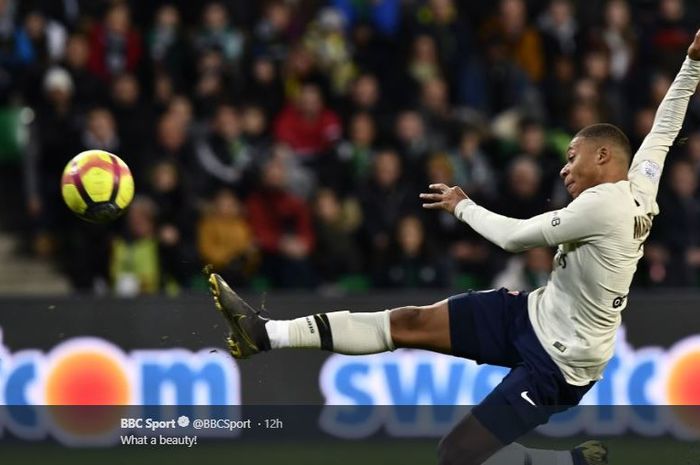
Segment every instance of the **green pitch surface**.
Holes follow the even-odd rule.
[[[0,444],[0,455],[3,463],[15,465],[49,463],[53,465],[110,464],[189,465],[227,464],[252,465],[417,465],[436,464],[436,440],[403,440],[377,440],[300,442],[245,442],[237,441],[204,443],[188,448],[184,446],[120,446],[108,449],[71,449],[53,444],[11,443]],[[615,438],[604,442],[610,447],[610,465],[700,465],[700,444],[663,439],[625,439]],[[526,446],[558,449],[566,449],[586,439],[579,440],[535,440],[525,442]]]

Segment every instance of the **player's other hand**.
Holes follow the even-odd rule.
[[[423,208],[430,209],[442,209],[450,213],[454,213],[455,207],[460,201],[469,198],[459,186],[449,187],[447,185],[441,183],[428,185],[430,189],[437,192],[433,193],[421,193],[419,197],[429,203],[423,203]]]
[[[694,39],[692,43],[688,49],[688,57],[693,60],[700,60],[700,30],[698,30],[695,35]]]

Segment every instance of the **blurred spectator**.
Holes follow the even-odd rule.
[[[153,116],[151,110],[144,102],[142,98],[140,85],[135,76],[130,74],[123,74],[115,77],[112,83],[110,100],[112,113],[115,119],[121,144],[121,156],[133,163],[133,168],[137,170],[136,174],[138,177],[142,157],[144,141],[148,140],[153,133]]]
[[[234,285],[244,285],[248,283],[258,263],[257,251],[254,246],[253,235],[250,226],[243,216],[240,201],[230,190],[224,188],[218,191],[214,197],[209,211],[202,216],[198,223],[197,230],[197,242],[200,255],[204,263],[209,264],[228,281]]]
[[[552,270],[552,262],[553,256],[550,248],[538,247],[528,250],[521,254],[515,255],[508,259],[505,269],[497,275],[492,285],[493,288],[498,289],[504,287],[510,290],[517,291],[530,291],[545,285]]]
[[[376,118],[383,118],[384,112],[380,86],[376,76],[370,73],[363,73],[358,75],[352,83],[345,107],[343,112],[346,117],[357,112],[369,112]]]
[[[315,283],[310,260],[315,240],[310,210],[303,200],[288,192],[284,161],[279,157],[273,157],[263,165],[261,175],[261,185],[248,198],[246,203],[253,232],[258,246],[262,252],[262,265],[264,275],[271,280],[273,285],[283,287],[310,287]]]
[[[92,110],[88,113],[85,128],[81,137],[81,151],[93,149],[98,149],[107,151],[113,153],[118,153],[124,155],[124,160],[133,170],[137,165],[133,163],[128,154],[124,154],[121,149],[121,142],[118,135],[115,121],[112,113],[108,109],[99,107]]]
[[[194,111],[192,103],[186,95],[175,95],[169,100],[165,116],[169,115],[175,121],[182,126],[182,130],[187,134],[191,130],[194,123]]]
[[[323,92],[327,92],[330,88],[328,77],[319,70],[315,57],[307,47],[300,43],[291,49],[282,67],[282,78],[284,86],[285,96],[288,102],[292,102],[299,98],[305,83],[315,82]]]
[[[483,44],[483,56],[478,59],[474,59],[461,68],[459,87],[460,102],[476,109],[489,116],[493,116],[524,105],[533,92],[530,81],[524,70],[519,67],[509,55],[508,46],[505,38],[499,34],[489,34]]]
[[[611,0],[605,5],[604,20],[604,26],[601,34],[604,42],[610,53],[610,73],[612,78],[618,82],[626,79],[630,70],[634,63],[634,57],[637,47],[637,36],[631,21],[631,17],[630,8],[627,0]]]
[[[216,107],[222,102],[230,101],[232,95],[230,91],[238,87],[234,83],[234,78],[225,65],[223,55],[217,50],[210,50],[201,54],[198,65],[198,74],[193,93],[193,101],[197,116],[204,119],[213,117]]]
[[[313,258],[315,269],[322,280],[327,283],[333,283],[346,275],[362,271],[362,255],[355,238],[355,233],[362,219],[358,203],[352,200],[341,201],[333,190],[328,188],[320,188],[317,193],[314,204],[314,227],[316,242]]]
[[[155,144],[149,152],[150,156],[142,161],[143,170],[147,170],[159,161],[168,160],[175,164],[182,175],[182,181],[197,198],[206,196],[208,192],[207,176],[201,170],[197,162],[194,147],[187,130],[187,107],[176,111],[172,106],[176,101],[172,101],[171,109],[160,118],[156,130]]]
[[[39,10],[32,10],[24,18],[23,25],[18,31],[17,41],[27,48],[25,50],[27,61],[45,67],[52,63],[62,59],[65,51],[66,41],[66,30],[61,24],[46,17]]]
[[[527,157],[535,162],[539,168],[542,178],[543,193],[549,194],[556,183],[560,182],[559,177],[559,173],[564,163],[563,156],[555,150],[548,142],[544,126],[536,120],[524,118],[519,125],[518,138],[518,142],[515,155]]]
[[[427,34],[416,35],[412,45],[412,51],[407,68],[407,73],[415,82],[418,86],[434,79],[441,78],[443,75],[437,50],[437,46],[434,38]]]
[[[66,47],[65,62],[65,68],[70,74],[74,83],[75,91],[75,102],[77,106],[83,109],[102,101],[104,91],[103,84],[88,68],[88,63],[90,51],[90,45],[87,38],[81,34],[73,34],[68,39]]]
[[[240,117],[236,108],[228,105],[222,105],[218,109],[212,123],[211,131],[206,137],[198,141],[196,145],[196,154],[198,163],[203,171],[207,176],[206,187],[212,191],[217,191],[224,186],[228,186],[236,191],[239,195],[245,192],[253,164],[252,154],[242,133]]]
[[[435,150],[440,150],[444,149],[456,139],[457,125],[453,113],[453,109],[450,104],[447,83],[443,79],[435,78],[424,82],[421,89],[420,106],[422,117],[426,124],[427,134],[430,146]]]
[[[462,239],[467,229],[454,215],[444,211],[437,211],[426,235],[438,246],[441,253],[446,253],[455,241]],[[448,185],[458,185],[456,181],[457,177],[450,157],[444,153],[436,153],[429,158],[426,165],[427,177],[423,186],[420,186],[420,191],[424,192],[429,190],[429,185],[442,183]]]
[[[161,275],[155,219],[157,210],[155,203],[148,198],[137,197],[132,203],[127,213],[126,222],[126,228],[123,234],[115,238],[113,242],[110,263],[110,273],[113,289],[116,295],[124,297],[131,297],[141,294],[152,294],[158,292],[161,287]]]
[[[544,81],[543,88],[548,89],[545,93],[545,103],[549,124],[556,126],[565,126],[568,110],[574,95],[574,84],[576,77],[576,68],[574,60],[570,57],[560,56],[553,59],[552,72],[547,74]]]
[[[359,197],[364,215],[364,222],[361,233],[363,237],[366,256],[374,260],[382,260],[388,251],[391,242],[391,238],[401,216],[416,208],[417,202],[410,194],[410,192],[401,181],[402,171],[401,161],[398,154],[392,149],[383,149],[378,151],[373,160],[372,175],[366,184],[361,187]]]
[[[15,3],[6,0],[0,6],[0,13],[4,10],[2,31],[0,29],[0,66],[11,74],[0,77],[0,90],[6,90],[0,99],[5,100],[9,94],[11,86],[22,95],[24,101],[31,106],[36,106],[41,103],[40,94],[34,90],[41,87],[43,75],[47,68],[58,61],[62,57],[65,47],[65,40],[66,32],[62,25],[45,17],[40,11],[33,9],[26,13],[19,24],[9,24],[14,18]]]
[[[16,25],[15,26],[16,5],[15,0],[0,0],[0,103],[5,104],[16,79],[15,73],[22,61],[25,54],[22,44],[17,42]]]
[[[332,92],[334,96],[341,96],[345,95],[351,81],[357,72],[350,54],[350,49],[343,31],[344,25],[344,18],[335,8],[325,7],[320,10],[316,19],[307,28],[303,41],[304,45],[313,53],[320,70],[329,77]]]
[[[181,26],[180,12],[174,5],[166,4],[160,7],[156,13],[155,24],[148,34],[147,41],[148,51],[154,72],[167,74],[170,79],[175,79],[180,87],[184,85],[192,78],[189,64],[191,59],[190,54],[189,43]]]
[[[22,4],[26,3],[28,7],[37,6],[47,18],[51,18],[65,26],[71,30],[76,30],[79,26],[78,22],[86,16],[91,15],[91,8],[100,7],[101,1],[69,0],[61,0],[57,1],[51,0],[43,1],[31,1],[21,2]]]
[[[349,121],[349,127],[346,132],[348,137],[337,145],[336,154],[338,162],[332,171],[326,173],[326,178],[322,178],[322,184],[333,185],[336,190],[344,195],[356,192],[358,186],[362,185],[368,177],[375,151],[375,143],[377,130],[375,121],[369,113],[358,113],[353,115]]]
[[[169,105],[175,94],[175,86],[173,81],[167,74],[159,73],[154,76],[152,92],[152,103],[155,116],[160,117],[167,110]]]
[[[525,72],[531,81],[539,82],[544,75],[544,53],[542,47],[542,40],[538,31],[528,23],[526,4],[523,0],[500,0],[498,15],[485,24],[481,32],[483,40],[488,43],[497,38],[504,41],[506,56]]]
[[[141,37],[131,23],[130,10],[126,3],[116,3],[107,10],[103,22],[94,25],[90,35],[90,44],[89,69],[96,75],[104,80],[108,81],[115,76],[124,72],[134,72],[141,61],[142,55]]]
[[[495,175],[490,164],[488,155],[481,148],[482,137],[479,130],[472,126],[467,126],[462,132],[459,142],[455,150],[451,153],[450,158],[454,175],[454,183],[459,186],[471,197],[479,201],[493,199],[497,189],[497,183]]]
[[[548,8],[538,19],[538,26],[542,37],[543,49],[546,57],[549,64],[553,63],[556,57],[565,56],[574,57],[580,50],[580,33],[578,24],[574,13],[574,6],[570,0],[550,0]]]
[[[189,189],[183,182],[182,174],[178,165],[171,160],[163,160],[156,163],[151,169],[149,174],[148,183],[143,189],[158,207],[158,212],[156,217],[162,269],[164,277],[182,287],[188,287],[192,278],[199,270],[199,260],[194,246],[196,217],[193,204],[193,197]]]
[[[410,187],[414,189],[425,184],[425,164],[430,153],[434,150],[438,150],[440,148],[432,146],[424,120],[419,112],[414,110],[403,110],[396,115],[395,128],[396,147],[402,159],[403,167],[403,174]]]
[[[473,43],[472,32],[469,24],[461,19],[458,9],[458,3],[453,0],[429,0],[417,9],[415,17],[416,22],[414,34],[427,33],[436,39],[442,69],[445,74],[443,77],[448,80],[448,85],[452,95],[456,94],[455,90],[457,86],[454,80],[461,66],[466,62],[470,61],[475,48]]]
[[[271,119],[277,114],[284,104],[284,89],[279,75],[279,71],[272,58],[266,55],[260,55],[253,58],[250,68],[250,74],[245,90],[244,100],[253,104],[261,106],[265,111],[267,119]]]
[[[547,198],[542,195],[542,172],[534,160],[521,156],[513,161],[508,168],[506,181],[496,209],[498,213],[509,217],[526,219],[544,212],[548,208]]]
[[[568,123],[568,131],[572,136],[585,127],[602,121],[599,107],[596,103],[583,100],[576,100],[571,106],[569,110]]]
[[[591,80],[592,85],[595,86],[596,96],[599,105],[604,112],[604,119],[614,124],[624,127],[628,127],[628,121],[625,109],[628,107],[625,101],[624,91],[622,83],[611,78],[610,59],[607,49],[599,48],[591,48],[585,54],[583,58],[584,70],[585,77]]]
[[[269,133],[269,120],[265,112],[263,107],[255,104],[246,104],[241,109],[241,118],[242,132],[245,143],[249,146],[253,159],[260,160],[269,151],[272,144],[272,140]]]
[[[195,42],[197,49],[201,52],[207,50],[217,50],[221,52],[226,62],[230,65],[237,66],[243,55],[244,49],[244,38],[242,34],[235,29],[229,18],[229,14],[224,4],[217,2],[211,2],[205,6],[202,18],[202,26],[196,37]]]
[[[648,38],[648,46],[644,48],[645,52],[650,54],[649,58],[652,65],[665,72],[673,73],[677,71],[678,65],[685,57],[687,45],[691,40],[696,29],[691,24],[685,13],[684,0],[659,0],[658,4],[659,8],[654,25]]]
[[[665,191],[659,198],[660,215],[656,218],[648,250],[646,254],[650,269],[649,278],[653,284],[662,284],[668,286],[700,285],[700,201],[697,196],[698,184],[698,176],[691,163],[682,159],[671,166],[668,181],[669,191]]]
[[[275,122],[275,135],[278,141],[288,144],[301,159],[312,162],[318,157],[327,153],[331,148],[333,143],[339,139],[341,135],[340,120],[334,112],[325,106],[323,95],[318,85],[307,83],[302,86],[300,94],[294,103],[288,104],[280,113]]]
[[[284,144],[276,143],[271,146],[268,151],[262,153],[260,158],[257,162],[256,170],[259,171],[262,164],[271,159],[279,161],[285,173],[286,188],[288,189],[289,193],[302,199],[307,203],[312,198],[318,183],[317,174],[302,163],[293,151],[289,147]]]
[[[465,227],[454,215],[443,211],[435,213],[436,217],[432,218],[426,234],[438,248],[434,249],[447,256],[451,270],[456,272],[455,283],[457,287],[474,285],[477,279],[482,279],[491,275],[493,266],[490,262],[492,256],[488,242],[476,233],[473,229]],[[428,185],[442,183],[449,185],[459,185],[456,181],[459,170],[454,170],[451,158],[447,154],[438,153],[430,157],[427,166],[427,175],[426,184],[420,188],[424,192],[429,190]],[[467,184],[463,186],[469,193],[471,185]],[[478,201],[481,197],[475,197]]]
[[[294,42],[298,31],[295,31],[292,8],[290,4],[281,0],[275,0],[267,3],[264,9],[262,17],[256,25],[253,32],[254,42],[252,46],[252,53],[258,56],[264,55],[269,57],[276,63],[281,63],[286,59],[288,52],[289,44]]]
[[[364,72],[371,73],[381,80],[382,86],[397,82],[397,72],[403,65],[399,52],[401,40],[383,35],[367,22],[358,22],[352,26],[348,33],[354,61],[360,73]],[[388,92],[393,97],[398,97],[391,87],[387,87]]]
[[[447,269],[442,258],[437,255],[426,240],[423,224],[417,216],[405,216],[399,220],[394,240],[393,248],[388,260],[375,270],[375,284],[380,287],[408,288],[445,287],[448,283]]]
[[[401,3],[400,0],[376,0],[372,1],[366,0],[355,1],[351,0],[333,0],[332,5],[342,14],[344,22],[347,28],[351,28],[359,23],[371,25],[376,31],[385,36],[391,36],[395,35],[399,27]]]
[[[68,160],[80,150],[81,119],[73,104],[74,85],[70,76],[64,69],[56,67],[49,70],[44,77],[43,89],[46,101],[43,111],[39,113],[31,129],[31,142],[25,156],[25,177],[27,193],[27,206],[28,214],[40,234],[36,239],[35,252],[44,255],[51,255],[55,250],[55,235],[61,231],[66,212],[62,203],[59,180]]]

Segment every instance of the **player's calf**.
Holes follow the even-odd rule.
[[[449,323],[449,317],[447,299],[435,304],[427,306],[411,306],[398,308],[390,310],[391,336],[396,347],[403,348],[420,348],[449,354],[451,349]]]

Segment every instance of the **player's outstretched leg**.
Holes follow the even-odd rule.
[[[371,354],[394,350],[398,347],[418,348],[446,353],[450,353],[449,321],[447,300],[423,307],[406,307],[376,312],[358,312],[340,311],[311,315],[291,320],[270,320],[262,317],[259,311],[251,307],[236,294],[218,274],[209,274],[209,284],[217,307],[225,317],[231,330],[227,343],[234,358],[246,358],[262,351],[287,347],[321,349],[349,355]]]

